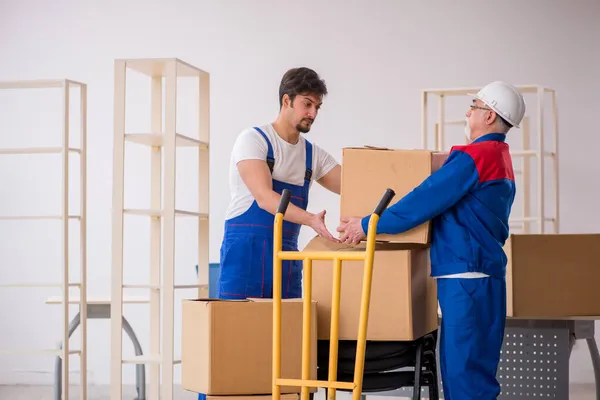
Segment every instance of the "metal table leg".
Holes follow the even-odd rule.
[[[137,393],[138,395],[136,400],[146,400],[145,389],[146,388],[145,381],[145,364],[136,364],[136,381]],[[141,346],[132,328],[126,319],[123,316],[122,321],[122,328],[127,334],[131,340],[133,344],[136,356],[140,356],[143,354]]]
[[[597,343],[595,339],[595,320],[577,320],[573,322],[573,335],[576,340],[585,339],[587,343],[591,358],[594,372],[596,393],[596,399],[600,400],[600,356]]]
[[[61,400],[62,390],[62,358],[59,356],[57,356],[55,362],[55,371],[54,394],[54,400]],[[70,337],[79,325],[80,323],[80,315],[78,312],[77,314],[70,323],[69,328],[68,336]],[[60,342],[58,347],[62,350],[62,342]]]
[[[596,399],[600,400],[600,356],[597,343],[594,337],[586,339],[590,353],[592,361],[594,372],[595,377]]]
[[[145,389],[145,364],[138,364],[136,367],[136,382],[137,396],[135,400],[146,400]],[[62,396],[62,359],[59,355],[55,361],[54,400],[61,400]],[[88,319],[110,319],[110,305],[88,305]],[[133,344],[136,357],[143,355],[141,346],[131,326],[123,316],[123,330],[127,333]],[[80,324],[80,314],[78,313],[73,319],[69,326],[69,338]],[[62,348],[62,342],[59,342],[59,348]]]

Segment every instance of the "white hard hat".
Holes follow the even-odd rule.
[[[468,94],[471,96],[482,101],[499,115],[513,126],[518,128],[525,114],[526,105],[523,97],[519,91],[513,86],[501,81],[495,81],[485,86],[476,94]]]

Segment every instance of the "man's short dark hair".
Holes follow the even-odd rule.
[[[325,83],[314,70],[304,67],[289,69],[282,78],[279,89],[279,98],[280,108],[282,105],[282,99],[286,93],[292,102],[297,94],[308,95],[325,96],[327,93],[327,88]]]

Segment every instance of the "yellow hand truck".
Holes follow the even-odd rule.
[[[318,252],[282,251],[282,226],[285,213],[289,204],[291,192],[285,189],[282,194],[281,200],[275,215],[273,257],[273,303],[272,400],[280,400],[282,386],[292,386],[301,387],[301,400],[309,400],[309,388],[327,388],[328,400],[336,400],[336,389],[353,390],[352,400],[360,400],[362,391],[367,329],[371,292],[371,287],[377,223],[381,214],[388,206],[395,194],[393,190],[387,189],[369,220],[366,250],[362,252],[352,251]],[[282,260],[303,260],[303,322],[302,345],[302,379],[285,379],[281,377],[281,334]],[[310,368],[312,277],[312,260],[331,260],[334,264],[333,291],[331,317],[329,369],[328,381],[309,380]],[[337,381],[338,341],[342,262],[346,260],[364,260],[365,264],[363,280],[354,376],[353,382]]]

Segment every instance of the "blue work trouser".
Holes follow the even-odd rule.
[[[438,297],[442,313],[440,344],[440,363],[444,395],[445,400],[495,400],[500,394],[500,386],[496,376],[503,342],[506,316],[506,279],[490,277],[483,278],[437,278]]]

